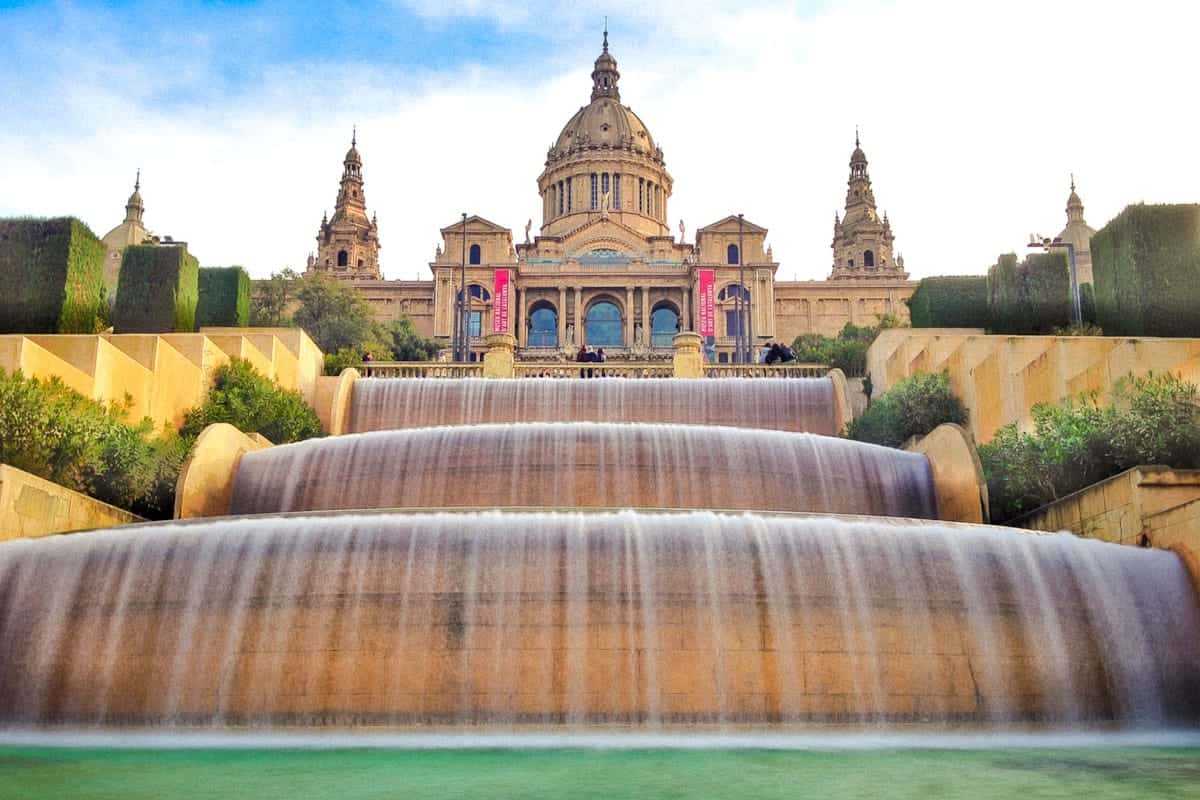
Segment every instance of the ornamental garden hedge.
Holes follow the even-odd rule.
[[[1091,244],[1097,321],[1107,335],[1200,337],[1200,204],[1152,205],[1130,205],[1092,237]]]
[[[85,224],[73,217],[49,219],[0,219],[0,333],[95,333],[103,329],[106,306],[103,269],[106,252],[105,246]]]
[[[1015,254],[1002,255],[989,270],[986,280],[989,327],[994,333],[1028,335],[1049,335],[1056,329],[1068,326],[1072,320],[1072,305],[1068,260],[1066,254],[1061,252],[1031,254],[1023,263],[1019,263]]]
[[[909,300],[911,323],[914,328],[984,328],[989,326],[987,278],[983,276],[942,276],[922,279]]]
[[[196,330],[196,310],[198,302],[198,261],[181,245],[134,245],[126,248],[119,275],[117,296],[113,311],[114,328],[117,333],[147,333],[192,332]]]
[[[198,276],[199,301],[196,310],[196,324],[201,327],[245,327],[249,324],[251,283],[248,273],[239,266],[224,268],[200,268]]]

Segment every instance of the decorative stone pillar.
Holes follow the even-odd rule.
[[[634,287],[626,287],[626,293],[625,314],[624,337],[624,343],[626,348],[633,347],[635,343],[634,336]]]
[[[690,332],[676,334],[673,340],[674,350],[674,378],[704,378],[703,358],[701,351],[702,337],[698,334]]]
[[[575,305],[574,310],[575,328],[577,340],[574,344],[577,346],[584,343],[586,339],[583,321],[583,312],[582,287],[577,287],[574,287],[574,296]]]
[[[565,347],[569,344],[566,340],[567,314],[567,294],[565,286],[560,285],[558,288],[559,296],[557,314],[558,334],[557,332],[559,347]]]
[[[988,489],[976,447],[968,431],[957,424],[943,423],[924,437],[906,444],[904,450],[925,454],[930,464],[938,509],[938,518],[945,521],[980,523],[988,523]]]
[[[681,290],[681,315],[679,323],[681,332],[690,331],[694,331],[695,327],[692,322],[691,316],[690,299],[690,287],[685,285]]]
[[[516,290],[516,321],[515,334],[517,341],[519,347],[527,347],[526,301],[526,291],[519,287]]]
[[[642,304],[642,317],[641,321],[646,344],[648,345],[651,341],[651,326],[648,287],[641,288]]]
[[[487,335],[486,340],[488,350],[484,356],[483,373],[485,378],[514,378],[514,350],[516,339],[510,334],[500,333]]]

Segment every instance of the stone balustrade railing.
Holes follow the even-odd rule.
[[[367,362],[355,367],[363,378],[453,378],[484,377],[484,367],[482,362],[462,363],[434,362],[379,362]]]
[[[825,377],[830,369],[829,365],[810,363],[789,363],[785,364],[708,364],[704,366],[704,377],[717,378],[802,378]]]
[[[675,375],[674,365],[670,362],[623,362],[585,363],[565,362],[522,362],[514,365],[514,377],[521,378],[544,377],[569,378],[590,377],[659,378],[669,378]]]

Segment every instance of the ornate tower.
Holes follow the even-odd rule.
[[[1090,252],[1090,241],[1095,232],[1084,220],[1084,206],[1077,192],[1073,174],[1070,185],[1071,191],[1066,205],[1067,225],[1058,236],[1065,242],[1070,242],[1074,248],[1078,281],[1080,285],[1093,283],[1092,259]]]
[[[126,205],[126,216],[124,222],[128,225],[132,225],[143,226],[144,203],[140,194],[140,170],[139,168],[135,181],[134,191],[129,198]]]
[[[323,216],[317,237],[318,250],[316,256],[309,255],[307,271],[325,272],[341,279],[382,279],[378,259],[380,247],[377,219],[367,219],[361,156],[356,148],[356,129],[352,137],[352,146],[345,156],[343,173],[332,220]]]
[[[868,162],[856,132],[855,148],[852,154],[844,214],[841,219],[835,213],[833,248],[833,267],[829,279],[907,279],[902,259],[893,259],[893,235],[886,212],[881,220],[878,214],[868,170]]]

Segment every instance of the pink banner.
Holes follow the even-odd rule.
[[[699,334],[706,337],[715,336],[715,274],[713,270],[698,270],[699,282]]]
[[[510,286],[511,270],[496,270],[494,276],[493,333],[512,333],[510,325]]]

